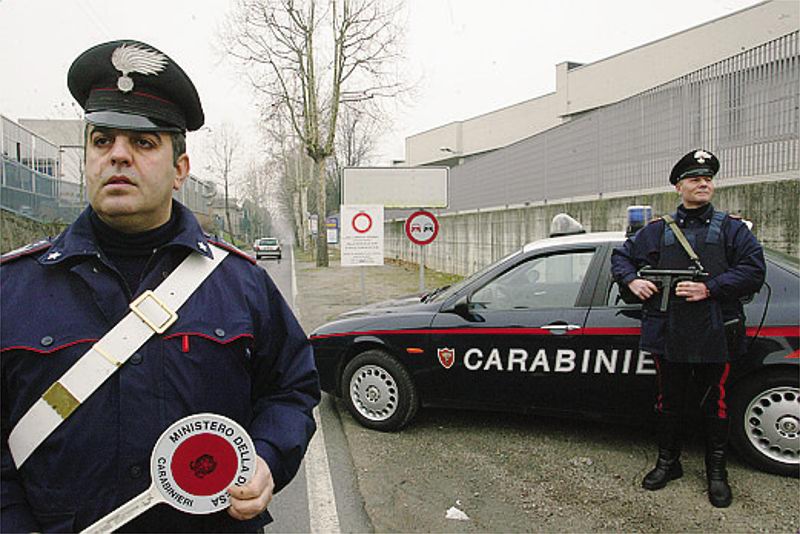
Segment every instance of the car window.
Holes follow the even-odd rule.
[[[576,251],[533,258],[516,266],[493,280],[473,294],[470,300],[476,307],[495,310],[534,309],[561,307],[574,307],[585,276],[595,251]]]
[[[442,301],[446,300],[474,281],[478,279],[491,270],[500,264],[522,253],[522,249],[515,251],[503,258],[486,266],[475,273],[448,287],[440,292],[435,294],[431,301],[432,302]]]
[[[261,239],[259,243],[262,246],[273,246],[277,244],[277,240],[275,239]]]

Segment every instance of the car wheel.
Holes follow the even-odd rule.
[[[396,431],[406,426],[416,413],[418,406],[417,392],[409,373],[395,358],[381,350],[369,350],[358,355],[345,367],[342,377],[343,396],[348,409],[359,423],[368,428],[384,431]]]
[[[786,369],[763,373],[750,379],[734,390],[731,408],[731,437],[732,443],[739,453],[750,463],[761,470],[786,476],[798,477],[800,473],[800,380],[796,370]]]

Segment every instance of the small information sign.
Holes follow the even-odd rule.
[[[384,264],[384,238],[383,205],[341,205],[341,266],[371,266]]]

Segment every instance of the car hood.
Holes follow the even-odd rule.
[[[412,294],[371,304],[352,310],[340,314],[336,319],[343,319],[360,317],[375,316],[397,313],[406,313],[427,312],[438,309],[441,303],[422,303],[420,294]]]

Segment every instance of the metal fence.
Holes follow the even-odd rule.
[[[33,219],[49,222],[58,221],[69,223],[73,221],[86,206],[86,194],[80,184],[59,179],[47,174],[38,172],[19,162],[2,156],[2,174],[0,190],[0,204],[2,208]],[[214,196],[215,186],[199,179],[190,174],[182,188],[172,195],[194,212],[199,218],[211,218],[210,198]]]
[[[84,206],[80,201],[81,195],[79,184],[64,181],[47,174],[36,171],[18,162],[2,156],[2,187],[0,187],[0,204],[3,208],[24,216],[43,221],[55,221],[70,222],[75,219]]]
[[[722,184],[733,178],[766,176],[796,171],[800,168],[800,57],[798,53],[798,32],[794,32],[619,102],[594,110],[561,125],[451,169],[449,212],[588,196],[596,198],[612,193],[664,187],[672,165],[681,155],[694,148],[703,147],[715,153],[722,163],[718,179]]]

